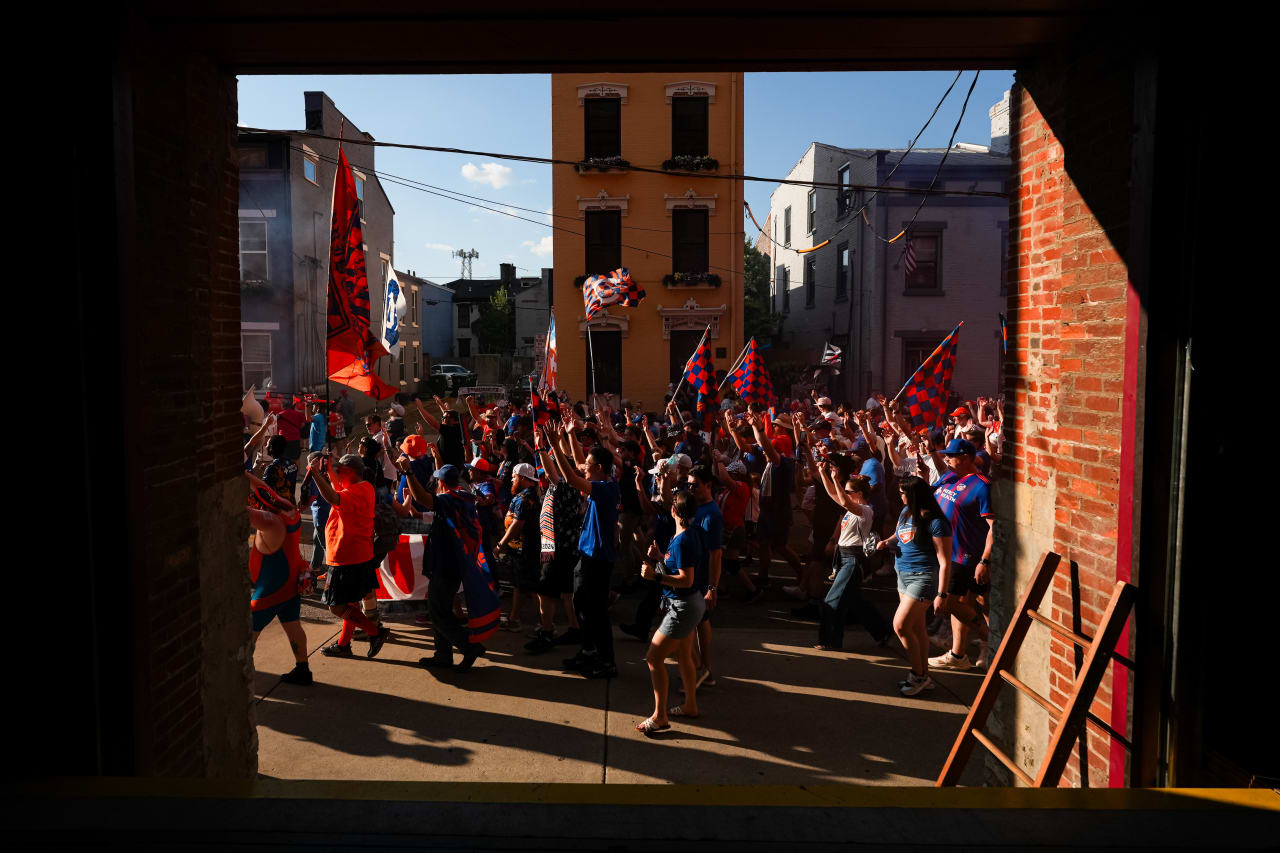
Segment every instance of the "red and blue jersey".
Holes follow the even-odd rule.
[[[970,566],[976,564],[983,554],[993,512],[991,508],[989,479],[978,472],[961,477],[955,471],[948,471],[934,486],[935,496],[953,530],[953,561]]]
[[[251,600],[251,610],[264,610],[290,600],[298,595],[298,576],[305,564],[301,556],[299,546],[301,519],[300,514],[295,510],[282,516],[286,531],[286,538],[281,547],[271,554],[264,554],[256,548],[256,536],[251,540],[249,570],[252,585]]]

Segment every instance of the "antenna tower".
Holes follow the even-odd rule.
[[[472,260],[479,257],[479,252],[473,249],[467,250],[458,249],[451,254],[461,260],[461,278],[466,279],[472,278]]]

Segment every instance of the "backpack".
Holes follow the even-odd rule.
[[[374,513],[373,546],[375,562],[381,563],[387,555],[396,549],[400,534],[399,518],[389,503],[381,502],[375,504]]]

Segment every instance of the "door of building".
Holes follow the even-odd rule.
[[[612,393],[622,396],[622,359],[621,332],[616,330],[601,331],[592,329],[590,346],[586,348],[586,393],[592,393],[592,353],[594,353],[595,391],[599,393]]]
[[[669,368],[670,382],[674,385],[679,385],[685,366],[697,347],[703,335],[703,330],[673,330],[671,333],[669,351]]]

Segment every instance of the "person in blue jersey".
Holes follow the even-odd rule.
[[[705,562],[704,531],[697,527],[695,520],[699,504],[692,490],[675,494],[670,514],[675,524],[675,533],[668,544],[660,563],[647,556],[641,568],[643,578],[661,583],[664,618],[652,639],[646,658],[654,693],[654,713],[635,727],[648,737],[670,728],[669,716],[697,717],[696,680],[692,648],[693,638],[707,606],[705,596],[698,588],[699,566]],[[669,682],[665,660],[676,653],[682,678],[689,687],[679,707],[667,708]]]
[[[931,602],[938,614],[946,613],[952,557],[951,529],[928,483],[917,477],[905,477],[898,484],[904,506],[893,535],[878,544],[880,549],[892,549],[896,556],[897,587],[900,603],[893,620],[894,630],[905,648],[911,669],[906,680],[899,683],[899,691],[910,697],[935,686],[928,673],[928,638],[926,624],[926,610]]]
[[[614,457],[609,448],[596,444],[585,455],[574,434],[580,423],[575,417],[569,427],[558,423],[553,443],[557,461],[566,480],[588,500],[578,544],[581,559],[575,575],[573,601],[582,636],[582,645],[578,654],[564,661],[564,666],[589,678],[614,678],[617,674],[609,609],[609,585],[616,554],[617,525],[621,491],[614,477]]]
[[[686,478],[686,487],[698,503],[691,526],[701,534],[703,549],[695,576],[694,588],[705,598],[706,607],[697,628],[697,660],[699,664],[696,685],[715,686],[715,680],[712,671],[712,636],[711,615],[717,603],[717,590],[722,568],[723,542],[723,517],[719,506],[712,494],[712,484],[715,480],[715,474],[710,466],[704,463],[693,467]],[[689,682],[685,681],[682,685],[689,694],[693,692]]]
[[[978,469],[976,462],[977,448],[967,440],[957,438],[951,440],[943,451],[947,471],[933,486],[937,501],[953,530],[952,571],[948,588],[953,643],[950,649],[928,661],[933,668],[964,671],[987,662],[989,631],[984,614],[987,594],[990,588],[989,565],[995,538],[994,514],[991,506],[989,481]],[[968,646],[971,635],[979,641],[979,651],[975,662],[968,657]]]

